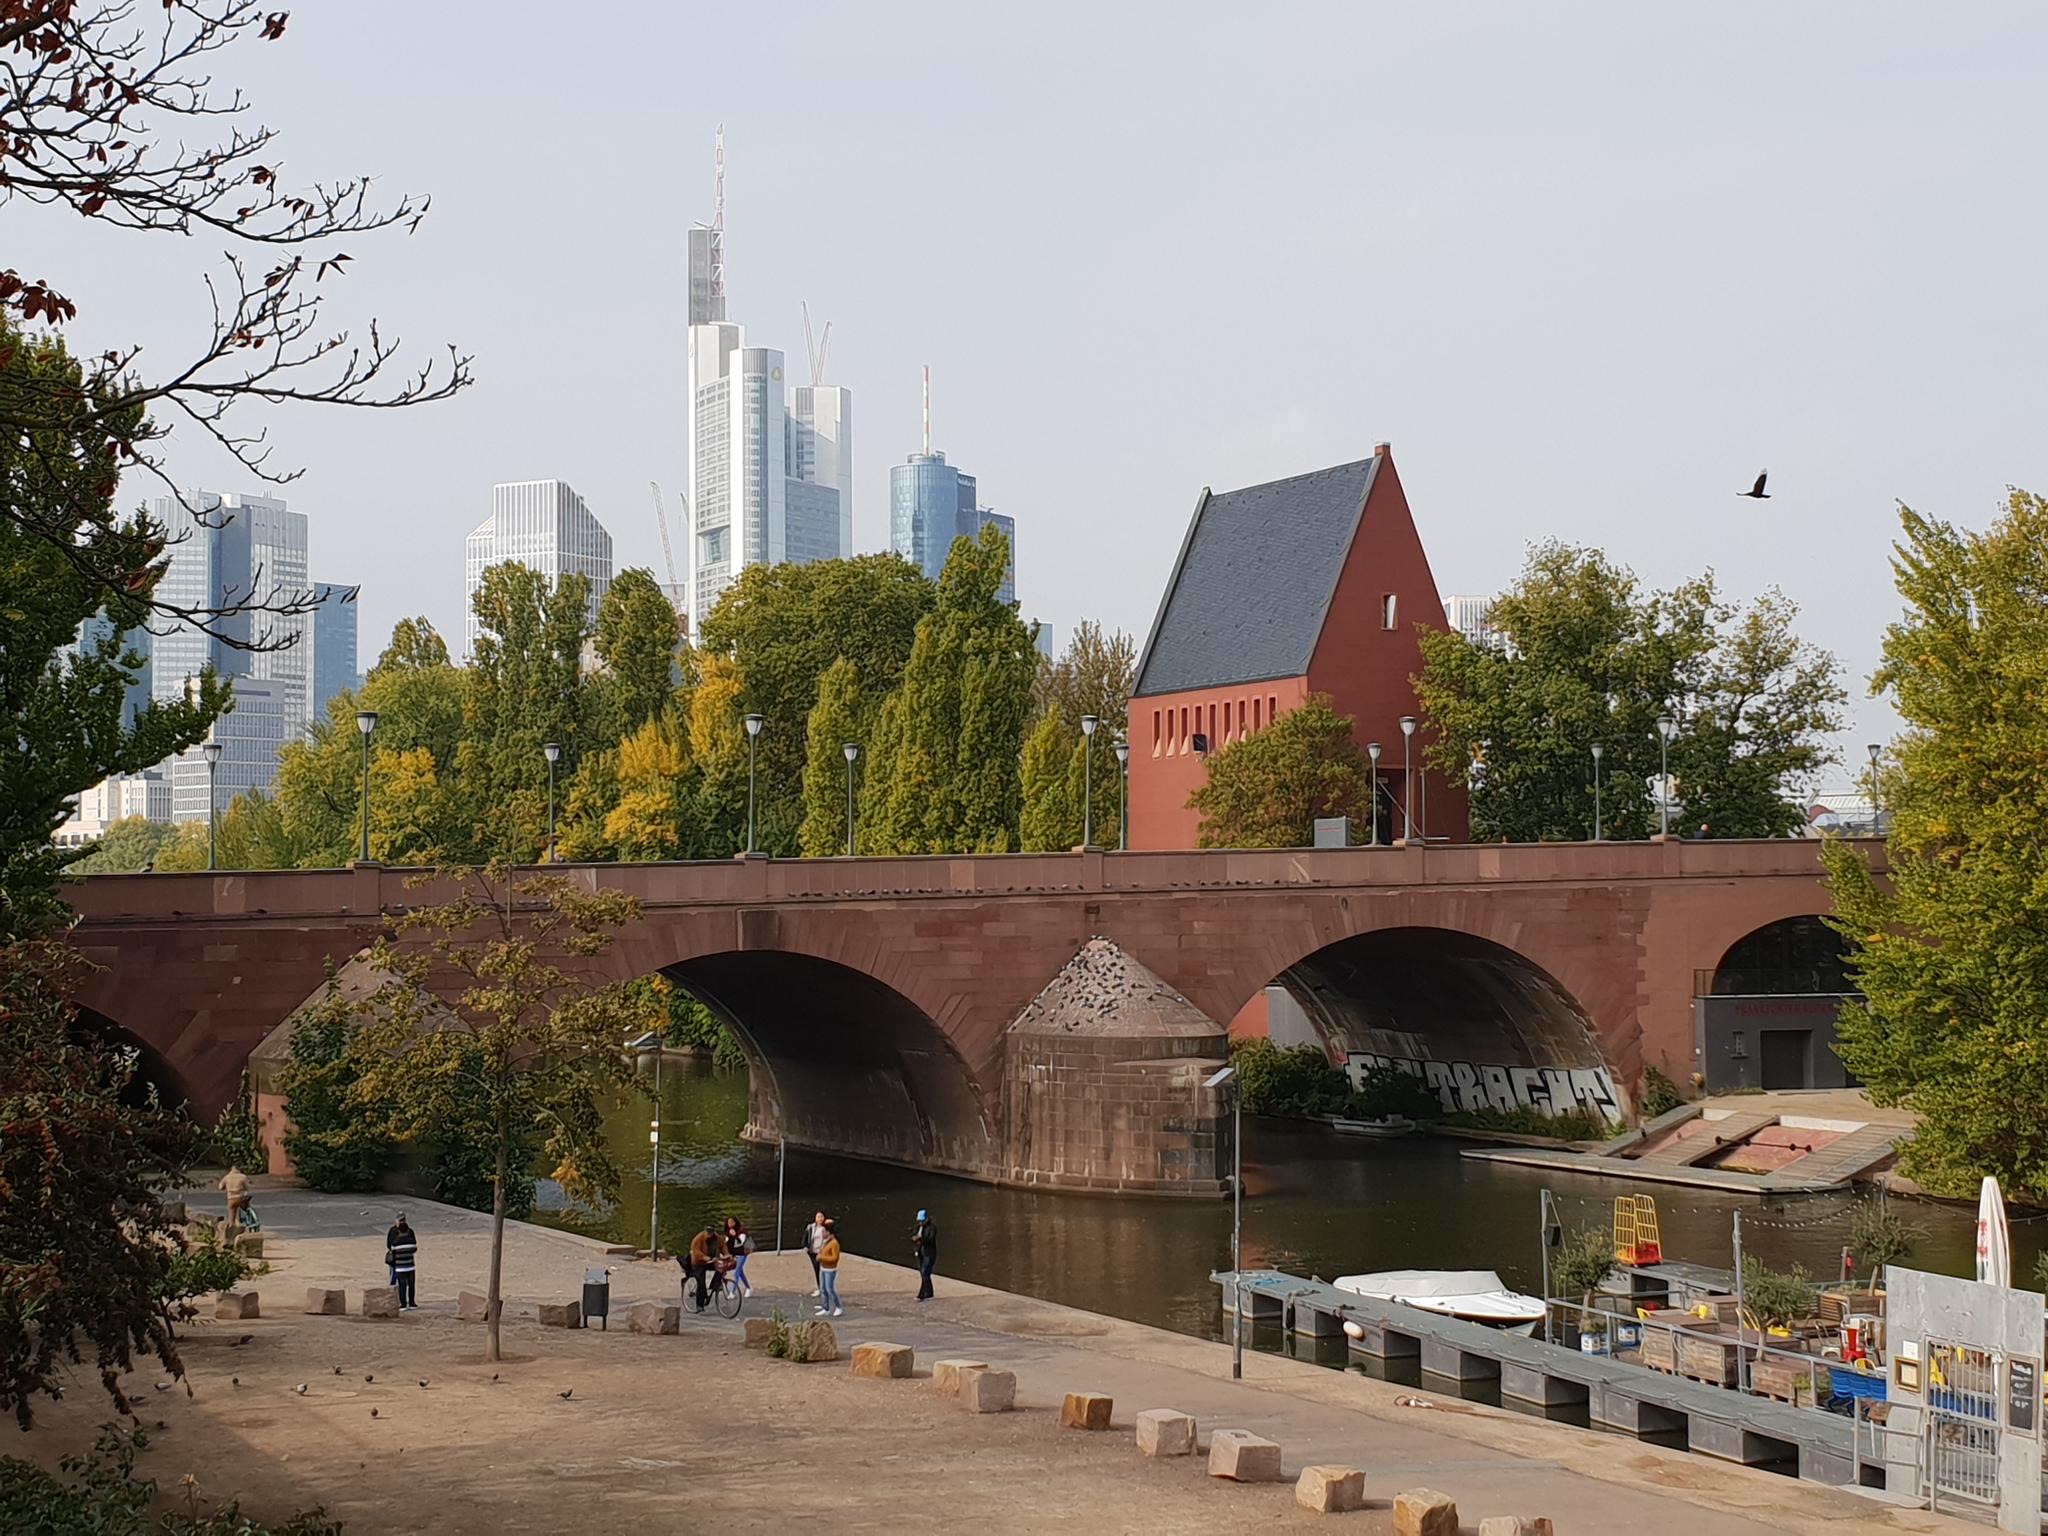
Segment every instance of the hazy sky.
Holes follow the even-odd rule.
[[[887,467],[918,447],[920,364],[933,367],[935,445],[979,477],[984,502],[1017,518],[1020,605],[1064,636],[1084,616],[1145,634],[1196,495],[1355,459],[1389,439],[1443,592],[1493,592],[1543,535],[1600,545],[1655,584],[1712,566],[1735,596],[1779,583],[1852,674],[1851,745],[1889,733],[1890,716],[1862,697],[1882,625],[1898,607],[1882,562],[1899,502],[1981,527],[2009,482],[2048,490],[2044,402],[2048,9],[2026,5],[1132,5],[541,4],[522,0],[298,0],[283,44],[237,44],[218,63],[283,133],[286,181],[364,170],[435,199],[420,233],[357,240],[332,315],[475,351],[478,385],[457,402],[406,413],[284,412],[273,420],[280,454],[307,470],[288,498],[311,515],[314,577],[361,582],[365,665],[401,614],[461,635],[463,535],[487,514],[494,480],[562,476],[614,533],[620,564],[660,565],[647,481],[681,489],[685,228],[711,215],[713,127],[727,125],[729,313],[803,371],[801,299],[834,324],[829,379],[855,391],[857,548],[885,547]],[[57,281],[82,305],[73,338],[87,350],[138,340],[168,362],[206,319],[199,279],[221,242],[124,235],[13,208],[8,263]],[[187,441],[175,462],[196,484],[257,491]],[[1774,500],[1734,499],[1767,466]]]

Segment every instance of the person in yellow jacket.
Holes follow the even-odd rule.
[[[816,1315],[841,1316],[844,1310],[837,1290],[837,1272],[841,1257],[841,1248],[836,1232],[836,1222],[828,1217],[824,1223],[825,1232],[824,1241],[817,1255],[822,1300]]]

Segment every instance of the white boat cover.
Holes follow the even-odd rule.
[[[1405,1303],[1427,1311],[1498,1324],[1540,1320],[1545,1310],[1541,1299],[1510,1291],[1493,1271],[1426,1271],[1404,1270],[1340,1277],[1332,1282],[1335,1288],[1355,1294]]]

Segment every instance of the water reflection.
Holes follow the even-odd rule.
[[[811,1211],[821,1205],[837,1217],[842,1240],[853,1251],[907,1265],[915,1211],[928,1207],[941,1228],[940,1273],[1204,1337],[1224,1338],[1228,1325],[1207,1275],[1230,1264],[1230,1204],[1036,1193],[793,1150],[787,1156],[784,1243],[795,1247]],[[1548,1183],[1568,1223],[1606,1223],[1619,1183],[1462,1160],[1455,1142],[1426,1139],[1381,1144],[1340,1140],[1289,1122],[1247,1124],[1245,1263],[1320,1277],[1391,1268],[1491,1268],[1519,1289],[1539,1288],[1538,1190]],[[702,1225],[739,1213],[764,1250],[776,1246],[776,1150],[739,1143],[747,1106],[746,1076],[670,1059],[663,1073],[662,1246],[674,1252]],[[1731,1261],[1731,1214],[1744,1210],[1744,1248],[1777,1268],[1801,1262],[1817,1276],[1836,1275],[1848,1230],[1847,1201],[1834,1196],[1772,1203],[1649,1186],[1657,1197],[1667,1255],[1724,1266]],[[646,1243],[649,1224],[648,1098],[621,1102],[608,1116],[614,1156],[623,1167],[642,1170],[609,1213],[553,1211],[542,1218],[624,1242]],[[1967,1211],[1914,1205],[1909,1212],[1928,1232],[1910,1262],[1945,1273],[1969,1273],[1975,1259],[1972,1215]],[[2014,1226],[2015,1272],[2030,1276],[2039,1223]],[[1288,1343],[1262,1324],[1254,1347],[1322,1350],[1342,1341]],[[543,1187],[543,1204],[560,1204],[560,1191]]]

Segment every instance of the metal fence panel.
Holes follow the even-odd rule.
[[[1929,1341],[1924,1391],[1926,1444],[1922,1462],[1931,1508],[1938,1509],[1944,1496],[1982,1507],[1996,1508],[1999,1502],[1999,1407],[1997,1359],[1992,1353],[1963,1345]]]

